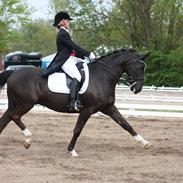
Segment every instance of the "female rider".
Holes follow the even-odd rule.
[[[55,57],[50,64],[47,69],[43,70],[41,73],[43,77],[46,77],[51,74],[59,70],[60,68],[73,79],[70,88],[70,100],[69,111],[74,112],[74,111],[78,111],[82,106],[80,101],[77,101],[77,96],[80,88],[81,76],[76,66],[77,60],[76,56],[77,57],[84,59],[85,56],[88,57],[93,60],[95,57],[94,53],[92,51],[91,53],[80,47],[75,43],[72,40],[69,33],[69,28],[71,20],[73,20],[69,15],[68,13],[61,11],[55,15],[54,22],[53,26],[57,27],[59,30],[56,41],[57,49],[57,53]]]

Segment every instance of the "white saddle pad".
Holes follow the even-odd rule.
[[[68,94],[70,93],[70,89],[68,87],[66,83],[66,74],[64,73],[55,73],[51,74],[48,78],[48,88],[53,92],[60,93],[64,93]],[[85,62],[83,65],[85,73],[85,80],[79,92],[81,94],[82,94],[87,90],[89,81],[89,73],[88,66]]]

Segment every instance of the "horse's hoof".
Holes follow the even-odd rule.
[[[31,144],[31,139],[29,138],[25,140],[24,142],[24,146],[27,150],[30,146]]]
[[[71,153],[72,157],[78,157],[79,156],[77,152],[76,152],[74,148],[72,151],[68,151]]]
[[[152,145],[152,144],[148,142],[148,144],[147,142],[144,146],[144,149],[149,149]]]

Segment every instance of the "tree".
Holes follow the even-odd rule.
[[[28,16],[30,13],[28,7],[24,1],[18,0],[0,0],[0,70],[4,69],[3,68],[2,61],[2,55],[10,50],[9,45],[10,43],[15,41],[16,42],[20,40],[16,31],[19,26],[20,25],[26,23],[28,20]]]
[[[9,43],[13,42],[18,40],[18,35],[16,30],[20,27],[20,25],[24,24],[29,20],[28,16],[30,13],[30,11],[27,5],[24,1],[18,0],[0,0],[0,18],[1,16],[0,23],[0,55],[8,51],[9,49]]]
[[[144,47],[148,49],[152,49],[165,51],[169,51],[175,48],[183,43],[177,42],[178,38],[177,34],[179,35],[179,39],[183,38],[182,30],[183,6],[183,0],[140,0],[136,1],[128,0],[118,1],[120,0],[114,0],[113,3],[114,3],[113,10],[111,15],[111,24],[114,20],[114,24],[118,25],[118,29],[124,30],[127,36],[125,37],[129,40],[128,44],[130,44],[136,48],[142,48]],[[178,25],[179,31],[177,28]]]
[[[69,12],[70,15],[74,17],[74,21],[72,23],[71,27],[73,35],[73,39],[79,44],[87,49],[91,51],[96,50],[98,47],[98,51],[103,53],[105,50],[106,46],[106,42],[108,43],[111,41],[106,39],[106,35],[108,31],[106,28],[107,25],[108,27],[107,20],[109,8],[104,7],[104,3],[106,3],[111,0],[104,1],[100,0],[97,4],[96,1],[88,0],[82,1],[84,0],[71,0],[63,1],[55,0],[51,0],[51,7],[53,14],[54,14],[59,11],[63,10]]]
[[[37,51],[40,52],[45,56],[52,53],[56,52],[56,41],[55,43],[56,32],[54,28],[53,29],[52,24],[50,21],[46,21],[42,19],[37,19],[30,23],[21,27],[20,31],[19,31],[21,35],[21,42],[15,43],[15,42],[11,44],[11,47],[14,49],[23,51],[28,52],[33,52]]]

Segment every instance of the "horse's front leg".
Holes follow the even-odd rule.
[[[74,149],[77,139],[79,136],[84,126],[89,118],[92,114],[92,110],[88,109],[83,109],[80,113],[80,114],[77,121],[76,125],[73,131],[73,136],[70,142],[68,147],[68,151],[70,152],[72,156],[78,156],[77,152],[75,151],[75,147]]]
[[[130,133],[135,139],[136,140],[143,145],[145,149],[147,149],[151,147],[151,144],[147,141],[141,136],[135,132],[135,131],[132,127],[124,118],[121,114],[116,107],[117,106],[111,105],[113,106],[110,106],[106,108],[101,111],[102,112],[107,115],[108,115],[116,122],[122,127]]]

